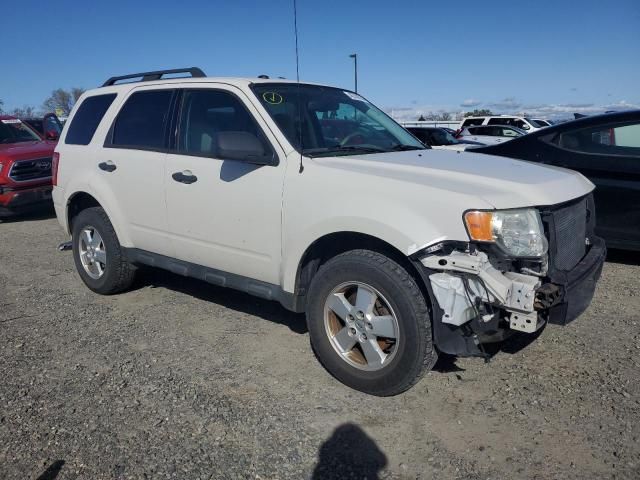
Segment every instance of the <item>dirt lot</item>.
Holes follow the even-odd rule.
[[[375,398],[347,389],[327,374],[310,351],[303,317],[288,312],[276,304],[154,270],[143,271],[133,291],[113,297],[96,296],[81,284],[69,253],[57,253],[55,246],[66,239],[53,217],[0,223],[0,479],[178,478],[183,479],[236,478],[385,478],[536,479],[640,478],[640,258],[617,253],[606,265],[592,307],[569,327],[548,327],[535,343],[510,342],[486,365],[479,359],[442,358],[431,373],[409,392],[393,398]]]

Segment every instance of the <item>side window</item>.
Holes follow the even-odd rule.
[[[480,118],[476,119],[467,119],[463,122],[462,126],[465,127],[477,125],[482,125],[484,119]]]
[[[501,136],[511,137],[515,137],[519,136],[517,131],[514,130],[509,128],[500,128],[501,132]]]
[[[274,153],[269,142],[262,132],[253,116],[236,96],[224,91],[206,89],[208,90],[185,90],[180,114],[178,142],[177,147],[180,153],[225,159],[248,160],[252,157],[273,157]]]
[[[551,139],[551,143],[555,143],[559,147],[584,153],[596,154],[630,156],[640,157],[640,125],[637,121],[633,123],[623,124],[614,124],[595,127],[589,127],[560,134]]]
[[[116,97],[115,93],[113,94],[97,95],[86,98],[79,107],[73,118],[72,122],[66,135],[65,144],[84,145],[89,145],[96,130],[106,111]]]
[[[409,128],[408,130],[417,138],[423,143],[427,142],[428,143],[427,133],[428,133],[426,129],[420,128]]]
[[[160,149],[165,147],[165,132],[168,119],[173,90],[153,90],[134,93],[129,97],[117,116],[112,128],[111,145],[125,148],[152,149]]]
[[[513,120],[512,118],[498,117],[492,117],[494,118],[490,118],[487,124],[490,125],[511,125]]]
[[[530,127],[524,120],[520,119],[515,119],[514,118],[513,123],[509,124],[510,125],[520,128],[524,130],[528,130],[531,128]]]
[[[46,115],[43,122],[44,123],[43,130],[45,133],[53,131],[60,135],[62,128],[60,123],[58,119],[52,115]]]

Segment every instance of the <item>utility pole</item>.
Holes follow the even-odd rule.
[[[357,54],[355,53],[351,54],[350,53],[349,57],[354,59],[354,71],[355,89],[356,94],[358,90],[358,84],[357,65]]]

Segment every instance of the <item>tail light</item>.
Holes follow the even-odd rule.
[[[55,186],[57,185],[58,165],[59,166],[60,155],[57,151],[53,153],[52,162],[52,185]]]

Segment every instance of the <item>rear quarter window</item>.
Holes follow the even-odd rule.
[[[91,141],[94,134],[106,111],[116,97],[115,93],[113,94],[97,95],[86,98],[79,107],[73,118],[65,139],[65,144],[80,145],[88,145]]]

